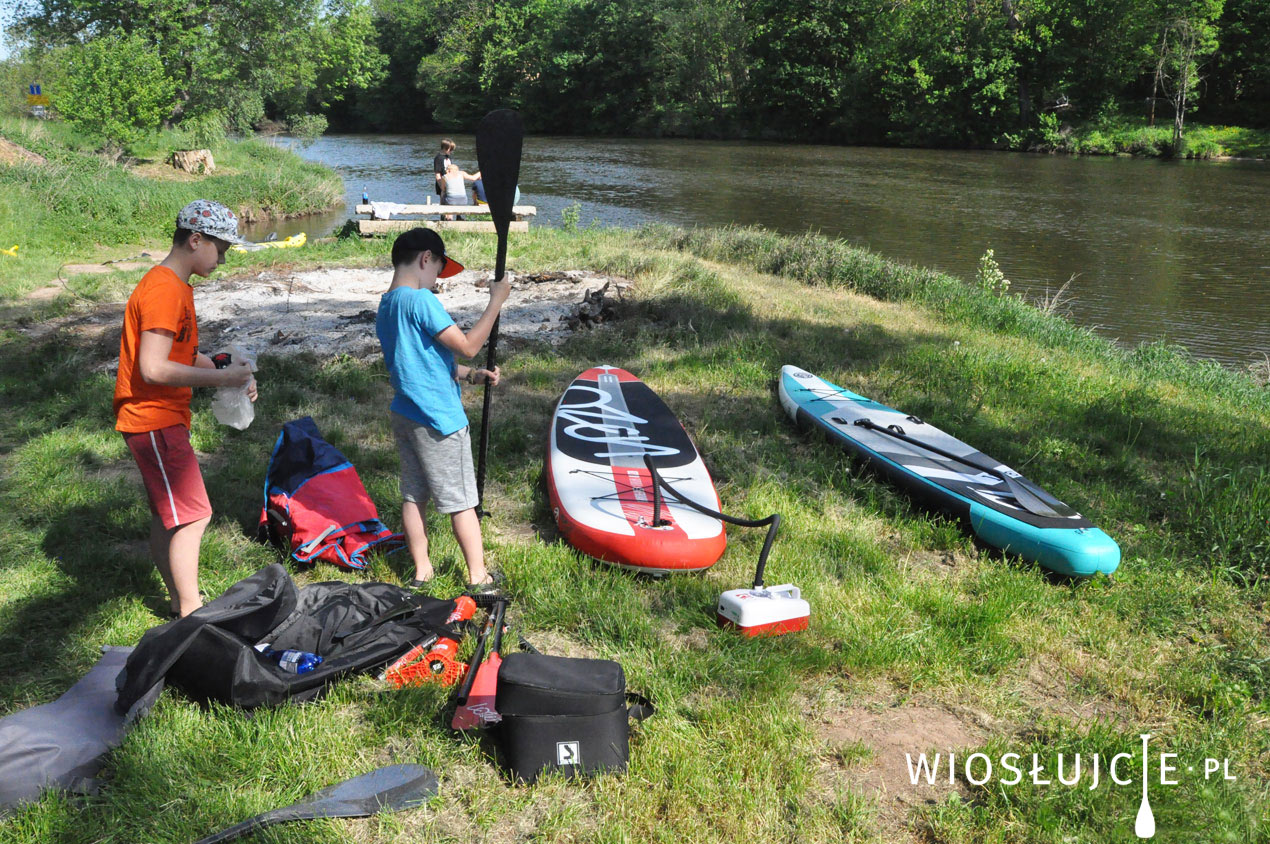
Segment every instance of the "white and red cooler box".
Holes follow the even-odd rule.
[[[784,584],[779,586],[727,591],[720,595],[717,610],[717,622],[720,627],[733,627],[747,636],[773,636],[808,629],[810,610],[809,603],[801,598],[800,589],[792,584]]]

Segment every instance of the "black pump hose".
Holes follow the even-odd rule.
[[[780,523],[780,515],[775,513],[761,520],[751,520],[734,517],[713,510],[695,502],[673,489],[657,472],[650,455],[644,454],[644,462],[654,482],[654,498],[653,527],[659,527],[670,523],[661,519],[662,498],[660,490],[664,489],[681,503],[701,513],[734,525],[745,527],[759,527],[768,526],[767,536],[759,556],[753,588],[760,589],[764,586],[763,577],[766,563]]]

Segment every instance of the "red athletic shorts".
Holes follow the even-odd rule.
[[[188,429],[180,424],[152,431],[137,433],[124,433],[125,440],[140,470],[152,513],[160,518],[167,529],[190,523],[211,515],[212,511],[197,459],[190,443]]]

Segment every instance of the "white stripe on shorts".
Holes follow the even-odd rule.
[[[174,499],[166,472],[157,444],[154,431],[150,431],[149,436],[164,483],[168,496],[169,503],[172,513],[172,520],[175,525],[182,524],[177,516]]]

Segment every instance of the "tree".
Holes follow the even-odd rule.
[[[128,36],[109,35],[68,51],[69,59],[68,75],[64,87],[55,92],[52,103],[62,116],[82,131],[102,139],[106,147],[117,153],[159,126],[172,107],[174,99],[174,86],[147,40],[138,35]]]
[[[373,0],[372,20],[377,48],[386,58],[384,72],[377,84],[368,85],[364,90],[352,90],[342,103],[333,108],[333,123],[383,131],[417,131],[432,120],[432,101],[428,91],[420,86],[418,70],[421,59],[437,50],[439,42],[440,0]]]
[[[990,142],[1016,126],[1018,59],[1014,52],[1013,35],[1003,23],[999,2],[979,5],[973,0],[913,0],[888,7],[887,13],[879,17],[874,35],[869,41],[865,65],[874,70],[887,111],[888,139],[906,144],[937,146]]]
[[[849,95],[856,69],[853,58],[870,33],[872,9],[880,4],[845,0],[755,0],[747,4],[747,22],[751,31],[750,65],[745,93],[748,110],[761,124],[816,139],[842,134],[834,129],[855,123],[857,100]]]
[[[1184,0],[1177,2],[1165,1],[1162,11],[1169,15],[1162,28],[1157,56],[1155,78],[1158,85],[1165,93],[1174,109],[1174,126],[1172,144],[1175,153],[1181,153],[1186,110],[1196,97],[1201,79],[1200,70],[1203,63],[1217,48],[1216,28],[1212,23],[1221,13],[1224,0]]]
[[[16,27],[32,43],[43,48],[87,43],[107,35],[143,37],[175,84],[175,100],[166,118],[170,122],[218,110],[242,128],[236,114],[258,114],[266,105],[282,115],[304,111],[310,105],[320,107],[338,100],[349,90],[372,84],[382,72],[383,58],[375,47],[369,0],[97,0],[24,0]]]
[[[1213,58],[1205,93],[1206,113],[1209,118],[1255,128],[1270,129],[1270,4],[1263,0],[1227,0],[1217,25],[1220,45]]]

